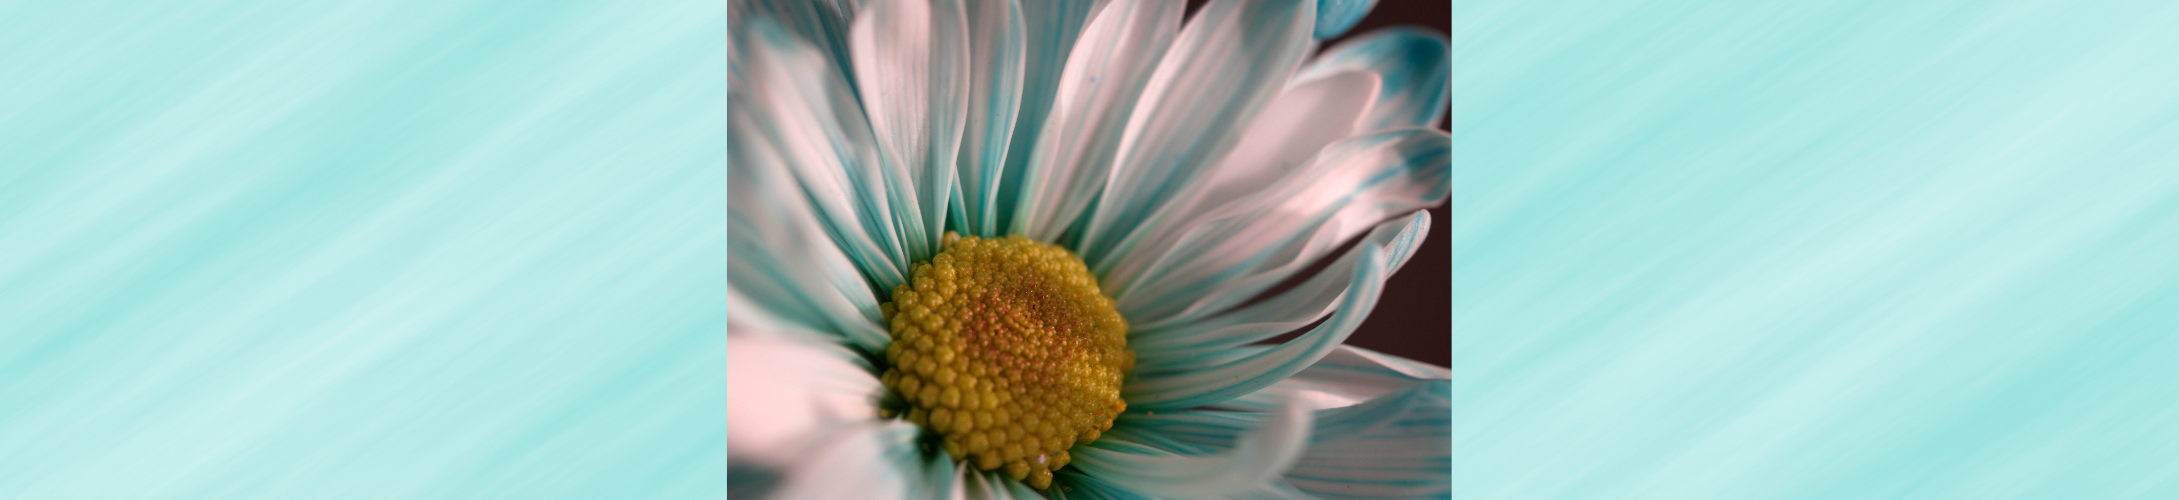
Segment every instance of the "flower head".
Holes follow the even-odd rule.
[[[869,0],[862,2],[749,1],[733,3],[729,424],[734,492],[807,497],[1404,497],[1442,495],[1448,490],[1447,370],[1340,344],[1373,308],[1385,278],[1402,265],[1430,225],[1425,208],[1445,200],[1449,137],[1426,127],[1441,115],[1447,71],[1443,36],[1399,28],[1359,37],[1313,58],[1318,38],[1339,35],[1372,1],[1213,1],[1185,23],[1179,1]],[[1300,337],[1276,346],[1259,342],[1303,328]]]

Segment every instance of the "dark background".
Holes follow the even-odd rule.
[[[1345,343],[1446,367],[1450,359],[1450,294],[1449,239],[1444,227],[1449,218],[1448,208],[1443,203],[1431,209],[1432,227],[1423,244],[1410,259],[1389,281],[1375,309]],[[1324,42],[1321,47],[1328,48],[1346,40],[1379,28],[1398,25],[1420,26],[1440,33],[1446,32],[1450,24],[1450,2],[1435,0],[1381,0],[1373,11],[1342,37]],[[1188,10],[1191,15],[1208,0],[1190,0]],[[1435,127],[1449,131],[1449,120],[1441,120]],[[1271,341],[1282,342],[1302,333],[1296,332]]]

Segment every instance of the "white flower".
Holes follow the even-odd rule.
[[[1446,99],[1446,41],[1441,35],[1399,28],[1359,37],[1310,60],[1318,42],[1350,27],[1372,1],[1212,1],[1183,26],[1179,1],[910,0],[752,1],[733,3],[729,425],[732,494],[838,498],[1035,497],[1016,463],[1058,465],[1045,496],[1086,497],[1439,498],[1449,493],[1449,371],[1341,344],[1374,306],[1385,279],[1403,264],[1429,227],[1426,211],[1446,197],[1449,137],[1431,128]],[[1125,402],[1109,429],[1060,427],[1055,451],[962,451],[973,431],[942,423],[949,407],[1020,417],[979,431],[1036,448],[1039,423],[1087,415],[978,401],[970,384],[967,407],[898,390],[888,368],[916,378],[894,333],[950,329],[1003,308],[1024,304],[1117,311],[1131,363],[1059,367],[1082,401]],[[958,249],[948,231],[989,243],[1013,234],[1008,250],[1057,259],[1032,266],[1059,289],[1073,275],[1087,299],[1063,303],[981,289],[974,295],[931,280]],[[907,347],[948,373],[932,382],[991,368],[984,391],[1015,376],[967,350]],[[892,315],[913,287],[936,305],[916,323]],[[1277,286],[1323,260],[1330,266],[1290,287]],[[1004,385],[992,398],[1048,398]],[[1304,327],[1308,332],[1282,345],[1256,343]],[[985,268],[962,264],[961,276],[982,276]]]

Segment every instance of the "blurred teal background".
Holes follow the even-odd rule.
[[[725,5],[719,1],[557,2],[399,1],[0,2],[0,499],[717,498],[724,487]]]
[[[1451,133],[1457,158],[1448,230],[1452,249],[1455,490],[1473,498],[2179,499],[2179,3],[2091,1],[1650,1],[1646,2],[1454,1]]]
[[[1555,2],[1455,1],[1451,130],[1458,157],[1451,216],[1435,226],[1452,238],[1455,491],[1477,498],[2179,498],[2179,6],[2168,2],[1713,1]],[[723,490],[724,2],[282,1],[0,3],[0,498],[716,498]]]

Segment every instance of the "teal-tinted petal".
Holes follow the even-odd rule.
[[[1264,412],[1292,400],[1317,409],[1328,409],[1355,405],[1391,392],[1408,388],[1429,380],[1446,380],[1451,377],[1448,369],[1343,344],[1317,363],[1289,378],[1257,392],[1214,405],[1209,407],[1224,410]],[[1249,346],[1241,349],[1264,349],[1259,346]]]
[[[1010,232],[1043,241],[1056,241],[1078,218],[1105,186],[1132,112],[1158,61],[1175,38],[1184,12],[1180,3],[1152,0],[1119,0],[1103,8],[1081,35],[1059,81],[1050,114],[1038,136],[1032,160],[1018,171],[1023,178]]]
[[[1356,405],[1316,411],[1308,449],[1283,477],[1285,483],[1301,491],[1321,498],[1443,498],[1450,490],[1450,381],[1423,377]],[[1268,413],[1232,411],[1185,411],[1152,415],[1128,415],[1128,429],[1141,434],[1156,434],[1190,446],[1223,451],[1242,431],[1265,419]]]
[[[1382,76],[1383,87],[1358,131],[1367,132],[1404,128],[1430,127],[1444,116],[1449,95],[1450,62],[1447,38],[1442,34],[1416,28],[1396,27],[1372,32],[1335,45],[1302,69],[1296,77],[1296,81],[1307,81],[1349,71],[1365,70]]]
[[[1151,500],[1155,498],[1127,490],[1115,484],[1102,479],[1091,477],[1072,468],[1067,468],[1055,474],[1054,488],[1048,491],[1052,498],[1060,500]],[[1114,482],[1122,479],[1113,477]]]
[[[846,427],[822,440],[809,444],[804,453],[804,459],[787,466],[780,486],[771,497],[786,499],[821,498],[944,498],[950,495],[955,483],[952,460],[942,453],[929,453],[922,450],[916,438],[920,431],[914,424],[899,420],[871,420]]]
[[[1032,153],[1053,107],[1053,99],[1062,73],[1079,36],[1094,14],[1105,5],[1106,0],[1037,0],[1020,4],[1027,31],[1018,111],[1007,152],[1004,170],[998,179],[995,204],[998,228],[1011,228],[1014,208],[1020,203],[1024,171],[1035,166],[1031,163]]]
[[[1238,305],[1317,262],[1344,243],[1385,220],[1441,203],[1448,193],[1449,137],[1438,131],[1414,129],[1380,133],[1348,139],[1324,149],[1309,166],[1259,193],[1192,221],[1169,244],[1161,241],[1155,250],[1129,256],[1101,277],[1106,291],[1138,330],[1194,320]]]
[[[792,173],[799,187],[764,191],[769,196],[796,192],[805,197],[836,245],[879,290],[902,284],[909,262],[894,220],[893,203],[864,117],[853,93],[819,51],[774,24],[761,19],[745,23],[737,32],[729,94],[733,110],[728,140],[734,144],[731,170],[760,167],[757,163],[776,164]]]
[[[1217,356],[1221,351],[1210,352],[1199,358],[1166,359],[1154,364],[1139,361],[1122,392],[1131,412],[1190,408],[1217,403],[1260,390],[1303,370],[1325,356],[1351,334],[1377,302],[1387,270],[1388,251],[1372,243],[1364,243],[1348,289],[1330,318],[1310,331],[1284,344],[1236,359]]]
[[[1135,493],[1154,497],[1197,498],[1231,495],[1257,490],[1278,477],[1303,453],[1309,441],[1312,414],[1300,406],[1289,406],[1270,414],[1244,432],[1238,432],[1227,442],[1228,450],[1216,454],[1184,455],[1133,442],[1122,432],[1072,449],[1073,465],[1089,477],[1102,480]]]
[[[1318,16],[1313,35],[1317,40],[1327,40],[1338,37],[1351,29],[1371,11],[1377,0],[1318,0]]]
[[[728,284],[732,297],[749,303],[770,319],[792,322],[806,329],[837,334],[838,338],[873,352],[883,348],[889,336],[877,323],[880,318],[877,297],[849,259],[827,234],[771,142],[753,140],[731,150],[733,165],[729,170],[729,193],[728,234],[730,249]],[[734,130],[747,126],[745,117],[734,117]]]
[[[970,68],[966,118],[956,165],[960,194],[952,199],[962,217],[953,223],[967,235],[998,236],[997,192],[1018,110],[1027,30],[1018,0],[967,0],[965,4],[970,45]]]
[[[1174,195],[1198,178],[1203,166],[1223,157],[1238,141],[1243,128],[1281,90],[1315,42],[1308,37],[1314,20],[1314,1],[1300,0],[1253,2],[1214,0],[1196,13],[1154,70],[1122,137],[1111,179],[1096,203],[1076,249],[1095,272],[1101,272],[1127,251],[1118,244]]]
[[[1357,406],[1321,412],[1317,433],[1307,452],[1286,475],[1286,482],[1303,491],[1328,499],[1444,498],[1450,494],[1450,382],[1442,380],[1430,380]]]
[[[1376,246],[1389,250],[1385,278],[1393,274],[1422,242],[1431,222],[1427,211],[1417,211],[1409,216],[1382,223],[1354,247],[1302,283],[1260,302],[1204,320],[1171,324],[1162,328],[1130,331],[1130,347],[1138,353],[1137,366],[1153,367],[1184,364],[1207,354],[1238,348],[1302,328],[1331,313],[1341,297],[1349,292],[1365,247]]]
[[[970,72],[968,30],[961,0],[874,0],[857,14],[850,33],[855,82],[880,153],[886,187],[892,196],[894,219],[911,262],[922,261],[937,253],[955,186],[957,153],[964,124]]]
[[[964,464],[955,467],[955,472],[961,479],[951,498],[957,500],[1040,500],[1045,497],[1021,482],[1003,477],[999,471],[979,471],[969,467]]]
[[[1106,273],[1107,283],[1124,286],[1143,265],[1161,254],[1197,225],[1191,223],[1238,203],[1260,198],[1259,193],[1306,167],[1328,145],[1353,135],[1358,121],[1369,108],[1378,86],[1375,73],[1356,71],[1288,87],[1248,124],[1240,142],[1224,158],[1204,167],[1201,180],[1177,194],[1143,222],[1146,227],[1130,234],[1120,245],[1134,250]]]
[[[850,22],[855,16],[858,0],[736,0],[728,2],[730,19],[741,20],[768,19],[795,37],[805,41],[817,50],[831,71],[844,75],[852,72],[848,40]]]

